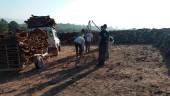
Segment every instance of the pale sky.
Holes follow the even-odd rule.
[[[49,15],[54,18],[57,23],[68,23],[83,24],[87,24],[89,20],[93,20],[96,24],[101,25],[105,23],[114,28],[166,28],[170,28],[170,0],[0,0],[0,17],[7,18],[22,19],[24,20],[29,18],[31,14],[38,15]]]

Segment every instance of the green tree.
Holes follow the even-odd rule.
[[[27,31],[27,27],[26,24],[20,24],[20,30],[21,30],[25,32]]]
[[[8,25],[9,27],[9,31],[14,32],[15,32],[20,28],[19,24],[15,21],[11,21]]]
[[[2,19],[0,19],[0,33],[7,32],[8,32],[8,22],[6,20]]]

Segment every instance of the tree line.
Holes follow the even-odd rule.
[[[71,24],[67,23],[67,24],[60,23],[56,25],[56,29],[60,32],[62,33],[65,32],[79,32],[84,28],[86,28],[86,25],[79,25]]]
[[[16,21],[12,21],[8,22],[4,19],[0,19],[0,33],[12,32],[16,32],[18,30],[24,30],[25,32],[26,28],[26,25],[24,24],[18,24]]]
[[[6,22],[8,21],[4,19],[0,19],[0,33],[11,32],[16,32],[17,30],[21,30],[25,32],[27,31],[27,29],[26,31],[27,27],[25,23],[21,24],[19,24],[15,21]],[[87,25],[79,25],[67,23],[65,24],[61,23],[57,23],[55,27],[57,31],[62,33],[65,32],[63,33],[68,32],[80,32],[82,29],[87,28]],[[96,27],[92,26],[92,30],[97,30]]]

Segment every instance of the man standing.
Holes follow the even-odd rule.
[[[99,67],[103,66],[105,63],[105,62],[109,57],[108,47],[109,41],[109,32],[106,31],[107,27],[107,26],[105,23],[102,27],[101,25],[100,39],[99,48],[99,59],[98,57],[99,61],[97,65]]]
[[[93,37],[93,35],[89,30],[86,34],[85,32],[85,36],[83,37],[85,37],[85,41],[86,53],[90,52],[90,47]]]

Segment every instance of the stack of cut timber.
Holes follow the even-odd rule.
[[[28,26],[28,28],[43,27],[50,27],[55,26],[55,22],[54,19],[50,18],[50,16],[36,16],[32,15],[32,17],[31,17],[26,21],[25,22]]]
[[[66,45],[74,44],[74,42],[73,42],[76,37],[81,33],[79,32],[65,32],[67,33],[62,32],[58,34],[59,37],[61,41],[61,44]],[[99,40],[99,32],[92,31],[92,32],[94,39],[92,42],[92,44],[98,44]]]
[[[0,34],[0,70],[8,70],[21,67],[22,66],[20,62],[20,57],[18,48],[15,36],[11,34],[7,33],[3,33],[5,34]]]
[[[33,30],[30,34],[29,39],[30,44],[31,42],[31,46],[30,46],[32,51],[36,54],[42,54],[46,52],[47,50],[48,44],[47,40],[48,36],[47,38],[47,32],[44,31],[39,29],[37,29]]]
[[[46,52],[48,47],[47,36],[47,35],[46,31],[44,31],[40,29],[34,29],[33,31],[29,33],[29,36],[28,33],[24,32],[20,33],[17,33],[16,38],[17,36],[17,40],[19,44],[19,46],[21,50],[23,62],[26,62],[24,63],[28,64],[32,63],[32,61],[34,54],[42,54]]]
[[[167,33],[167,35],[166,33],[162,39],[162,43],[161,41],[160,47],[161,51],[165,53],[166,56],[170,56],[170,34]]]

